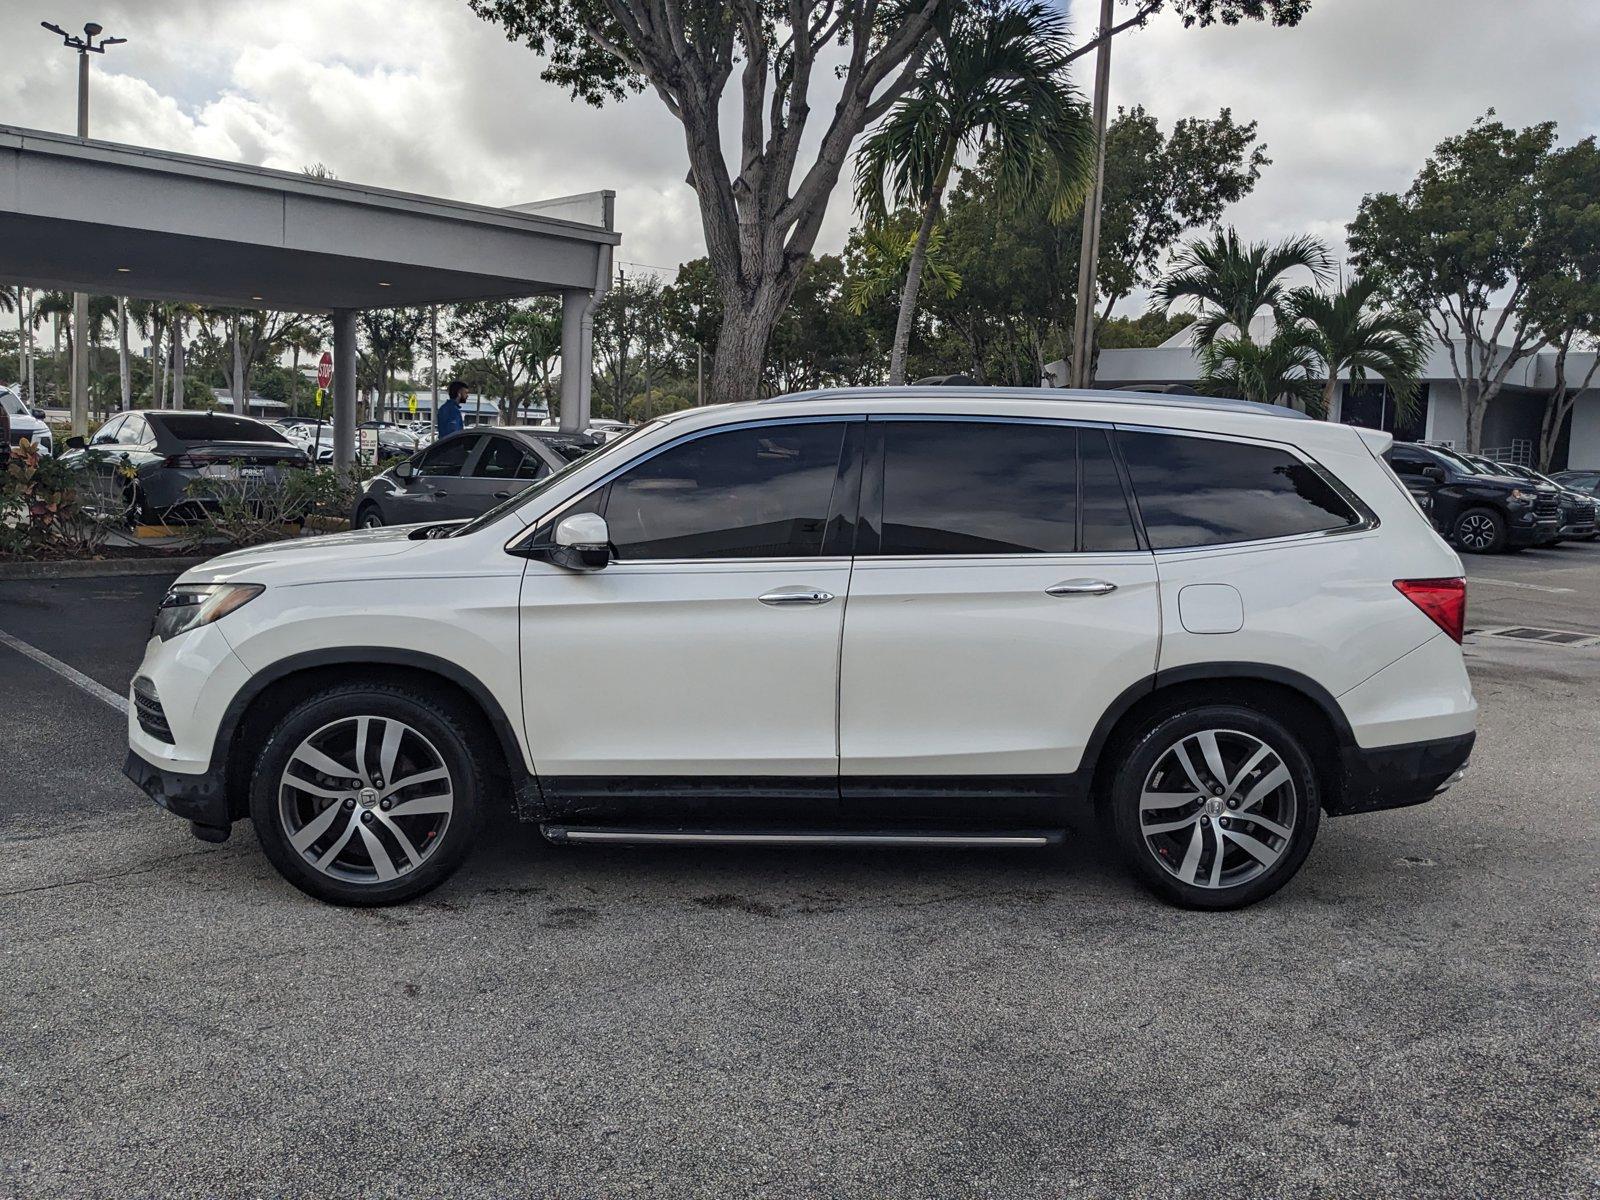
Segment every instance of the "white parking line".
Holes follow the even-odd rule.
[[[1468,585],[1479,584],[1487,584],[1525,590],[1529,590],[1554,594],[1570,594],[1576,590],[1572,588],[1549,586],[1523,582],[1468,575]]]
[[[71,666],[36,648],[0,630],[0,643],[29,658],[66,679],[83,691],[111,706],[126,715],[129,707],[127,699],[119,695]]]

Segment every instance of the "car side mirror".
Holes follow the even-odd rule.
[[[577,513],[563,518],[555,528],[549,558],[553,564],[582,573],[603,570],[611,560],[608,526],[604,518],[594,513]]]
[[[1422,472],[1423,476],[1433,482],[1438,483],[1444,483],[1446,478],[1445,473],[1442,468],[1434,467],[1425,467]]]
[[[403,483],[409,483],[416,474],[416,469],[414,464],[409,458],[396,464],[393,470],[395,477]]]
[[[88,444],[85,438],[80,435],[74,435],[67,438],[65,442],[65,447],[70,450],[82,450],[86,449]]]

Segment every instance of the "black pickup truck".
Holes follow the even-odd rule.
[[[1552,543],[1560,539],[1561,507],[1557,487],[1501,474],[1478,466],[1449,448],[1421,443],[1395,443],[1387,457],[1394,470],[1413,493],[1430,501],[1424,506],[1438,531],[1463,551],[1471,553],[1492,553]]]

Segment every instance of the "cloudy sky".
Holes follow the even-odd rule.
[[[74,58],[37,25],[44,18],[73,29],[92,18],[130,42],[94,59],[92,131],[96,137],[290,169],[321,161],[341,178],[495,205],[604,187],[617,190],[623,261],[669,268],[702,252],[701,230],[685,175],[681,133],[651,94],[603,109],[590,108],[538,79],[539,60],[473,16],[461,0],[55,0],[0,0],[0,123],[71,132],[74,127]],[[1565,141],[1600,131],[1600,4],[1593,0],[1315,0],[1310,17],[1292,31],[1259,26],[1193,31],[1166,17],[1118,39],[1112,81],[1113,104],[1143,104],[1164,122],[1229,106],[1242,119],[1257,119],[1273,160],[1255,194],[1229,215],[1251,237],[1311,231],[1337,245],[1362,193],[1404,187],[1432,146],[1492,106],[1510,123],[1556,119]],[[824,229],[823,249],[837,249],[849,226],[848,196],[841,188]],[[1095,0],[1070,0],[1075,27],[1092,27]],[[1091,83],[1086,59],[1079,86]]]

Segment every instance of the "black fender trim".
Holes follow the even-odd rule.
[[[1305,675],[1287,668],[1267,664],[1233,661],[1215,661],[1159,670],[1128,687],[1107,707],[1085,745],[1076,777],[1084,781],[1084,790],[1090,789],[1106,744],[1116,726],[1136,704],[1159,693],[1162,689],[1182,684],[1221,681],[1264,682],[1286,687],[1302,695],[1322,712],[1334,730],[1340,755],[1357,744],[1347,718],[1332,693]]]
[[[255,673],[228,704],[218,728],[211,757],[212,769],[221,771],[229,761],[229,750],[249,705],[275,683],[302,671],[332,666],[398,666],[424,671],[443,677],[466,692],[488,716],[511,773],[519,812],[528,813],[527,792],[537,793],[539,782],[527,766],[526,757],[513,725],[499,702],[483,683],[455,662],[422,652],[391,647],[343,646],[304,652],[283,658]]]

